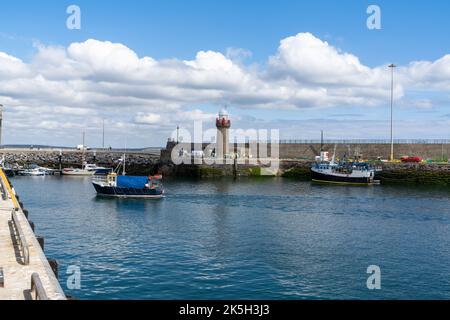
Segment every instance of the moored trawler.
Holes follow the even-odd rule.
[[[312,179],[315,182],[334,183],[339,184],[370,185],[376,183],[375,176],[375,170],[370,167],[368,163],[354,163],[348,162],[336,163],[332,162],[328,163],[323,162],[319,163],[315,163],[311,169]]]

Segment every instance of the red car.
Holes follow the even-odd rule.
[[[405,156],[401,158],[401,161],[404,162],[413,162],[418,163],[422,161],[422,158],[418,157],[415,157]]]

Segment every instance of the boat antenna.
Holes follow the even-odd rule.
[[[127,139],[125,136],[125,150],[123,156],[123,166],[122,175],[125,176],[126,174],[126,159],[127,143]]]
[[[102,149],[106,148],[105,147],[105,121],[103,118],[102,125]]]
[[[83,136],[82,141],[83,145],[82,143],[82,170],[83,168],[84,170],[86,161],[85,148],[86,150],[85,145],[85,132],[83,129],[82,136]]]
[[[122,175],[125,176],[126,174],[126,153],[124,153],[123,156],[123,168]]]

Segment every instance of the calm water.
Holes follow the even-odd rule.
[[[167,198],[162,200],[122,200],[97,197],[88,179],[60,177],[13,178],[14,185],[36,225],[36,234],[45,236],[47,256],[58,259],[60,266],[60,281],[66,293],[81,299],[322,299],[438,298],[450,299],[450,190],[388,187],[381,186],[365,188],[357,187],[316,186],[309,183],[278,179],[208,180],[198,181],[166,181]],[[380,266],[382,274],[382,290],[368,291],[366,268],[373,264]],[[80,266],[82,274],[81,289],[68,291],[66,269],[71,265]]]

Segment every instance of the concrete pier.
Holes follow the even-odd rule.
[[[0,168],[0,189],[1,193],[0,204],[0,300],[65,300],[66,297],[31,227],[29,222],[15,195],[14,191],[11,187],[3,171]]]

